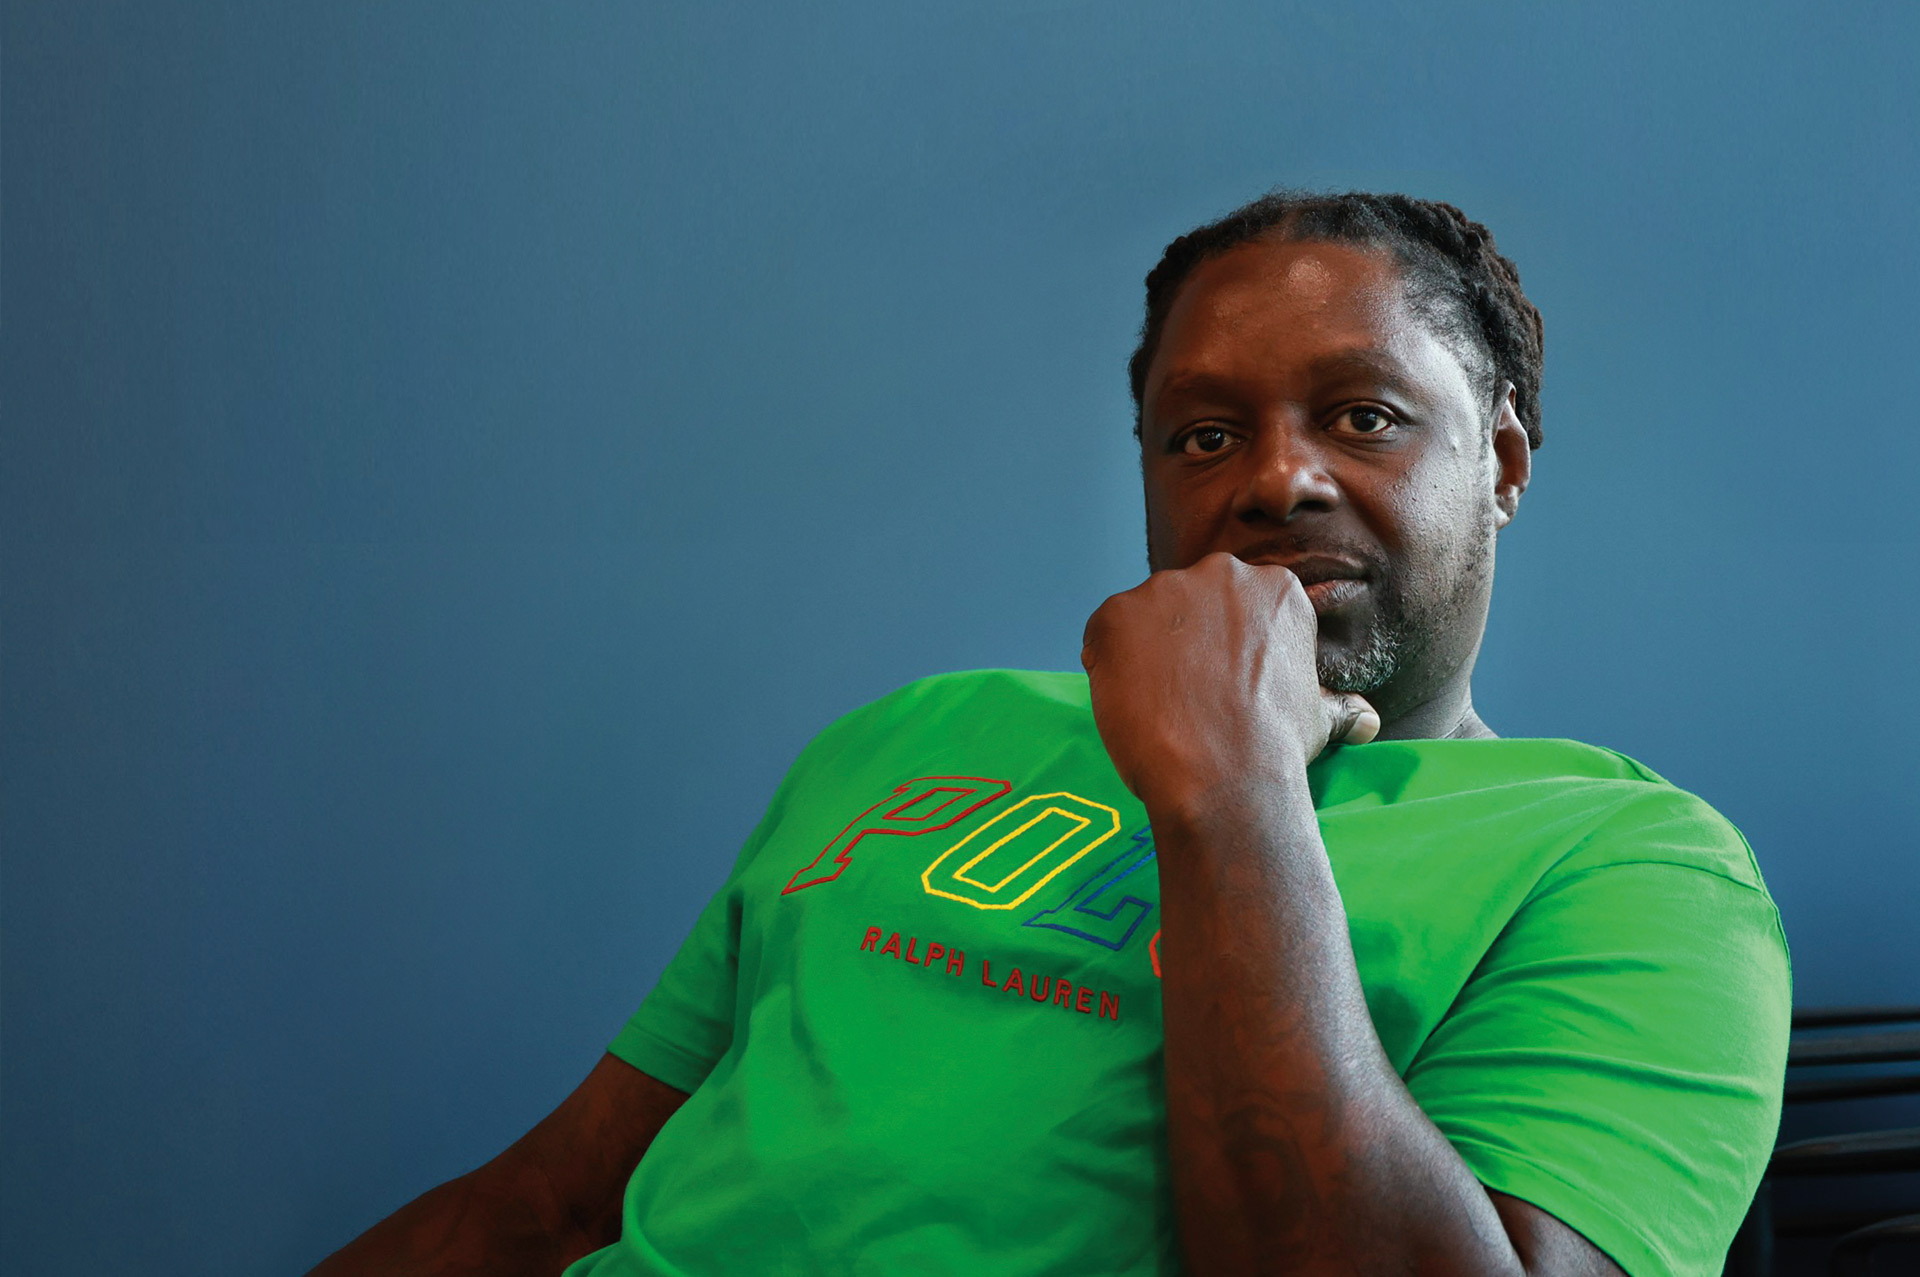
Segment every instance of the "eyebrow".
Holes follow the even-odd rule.
[[[1205,372],[1184,372],[1171,375],[1162,386],[1156,400],[1175,394],[1184,394],[1213,399],[1230,399],[1239,397],[1241,389],[1233,379]]]
[[[1385,354],[1361,346],[1323,355],[1311,361],[1308,368],[1315,381],[1340,379],[1359,380],[1413,398],[1427,398],[1421,387],[1407,376],[1399,362]],[[1156,401],[1177,394],[1219,400],[1239,399],[1245,391],[1234,379],[1205,371],[1173,373],[1161,388]]]
[[[1425,397],[1420,387],[1406,376],[1400,363],[1383,353],[1363,348],[1354,348],[1320,357],[1311,362],[1310,368],[1316,379],[1343,377],[1361,379],[1412,397]]]

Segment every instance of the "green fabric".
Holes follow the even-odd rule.
[[[681,951],[609,1050],[690,1095],[630,1179],[621,1241],[572,1265],[566,1277],[654,1274],[1146,1274],[1178,1271],[1164,1133],[1155,868],[1145,813],[1112,772],[1091,717],[1084,675],[981,670],[920,680],[834,723],[804,750]],[[1308,774],[1377,1032],[1416,1100],[1486,1185],[1533,1202],[1586,1235],[1634,1277],[1715,1275],[1775,1137],[1789,1013],[1789,963],[1779,921],[1742,835],[1706,804],[1618,753],[1566,740],[1389,741],[1331,751]]]

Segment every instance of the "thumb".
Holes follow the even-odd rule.
[[[1364,697],[1354,693],[1329,692],[1322,689],[1323,702],[1328,714],[1330,725],[1328,744],[1367,744],[1377,737],[1382,725],[1380,715]]]

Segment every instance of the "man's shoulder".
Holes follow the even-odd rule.
[[[881,698],[876,704],[899,698],[924,703],[970,702],[985,698],[1028,704],[1054,704],[1083,711],[1089,708],[1088,678],[1083,671],[1049,671],[1008,668],[981,668],[937,673],[913,680]]]
[[[1754,854],[1744,834],[1731,820],[1700,795],[1657,778],[1651,783],[1621,786],[1615,801],[1609,804],[1589,835],[1558,866],[1560,876],[1620,863],[1661,863],[1710,873],[1766,893]]]
[[[919,734],[1021,730],[1092,730],[1087,677],[1083,672],[1041,671],[1001,667],[942,672],[915,679],[847,712],[823,729],[807,747],[807,754],[831,756],[905,733]]]
[[[1550,882],[1606,866],[1633,863],[1657,863],[1709,873],[1762,892],[1766,891],[1750,844],[1736,824],[1701,795],[1673,783],[1642,762],[1618,750],[1568,739],[1528,741],[1563,774],[1560,783],[1582,789],[1592,814],[1588,831],[1555,866]]]
[[[1751,848],[1740,830],[1704,797],[1676,785],[1635,758],[1614,749],[1568,738],[1496,738],[1468,740],[1416,740],[1381,742],[1343,751],[1345,759],[1320,764],[1320,798],[1328,807],[1394,801],[1436,799],[1445,804],[1449,821],[1478,816],[1500,825],[1522,822],[1546,844],[1557,844],[1553,862],[1544,868],[1543,886],[1607,864],[1654,861],[1706,871],[1764,891]]]
[[[878,723],[913,716],[930,714],[1015,712],[1085,714],[1090,712],[1088,682],[1084,673],[988,668],[937,673],[913,680],[843,715],[827,731],[868,728]]]

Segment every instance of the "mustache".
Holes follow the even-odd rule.
[[[1275,537],[1240,548],[1233,553],[1244,560],[1259,559],[1278,559],[1295,560],[1313,556],[1325,556],[1362,564],[1365,580],[1376,581],[1387,577],[1387,566],[1376,553],[1358,547],[1320,541],[1306,542],[1293,538]]]

